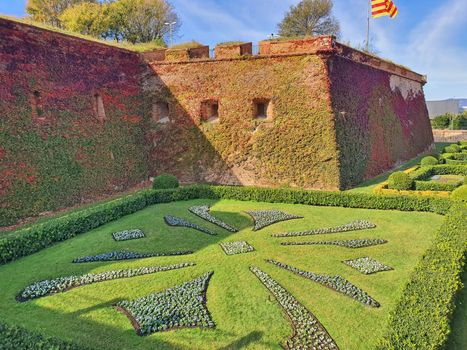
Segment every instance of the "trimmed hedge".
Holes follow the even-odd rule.
[[[413,187],[413,181],[411,177],[406,173],[402,171],[398,171],[391,174],[388,179],[387,183],[388,183],[388,189],[403,190],[411,190]]]
[[[22,327],[16,326],[10,326],[6,324],[0,323],[0,349],[5,350],[19,350],[23,349],[46,350],[91,350],[73,343],[50,337],[46,337],[34,332],[32,332]]]
[[[455,297],[462,287],[461,276],[464,269],[465,260],[467,223],[465,219],[467,214],[467,205],[463,203],[458,203],[453,205],[445,219],[443,226],[439,230],[434,244],[426,253],[418,264],[403,292],[402,296],[395,309],[390,315],[388,331],[378,348],[386,350],[397,350],[442,349],[450,333],[450,320],[455,307]]]
[[[391,195],[387,196],[358,193],[332,192],[292,189],[278,189],[234,186],[190,186],[169,190],[144,190],[88,209],[84,209],[25,229],[21,229],[6,238],[0,240],[0,265],[37,252],[58,242],[63,241],[120,218],[126,215],[134,213],[150,205],[160,203],[201,198],[219,199],[224,198],[245,201],[278,202],[282,203],[374,209],[389,209],[405,211],[424,211],[445,214],[451,205],[451,200],[443,198]]]
[[[432,156],[427,156],[422,159],[420,163],[422,167],[423,166],[430,166],[437,165],[439,160]]]
[[[452,145],[446,146],[444,149],[444,153],[457,153],[461,151],[461,147],[459,145],[453,144]]]
[[[450,184],[446,183],[441,183],[433,181],[415,181],[415,189],[419,191],[446,191],[450,192],[453,191],[460,186],[462,182],[458,183],[454,183]]]
[[[452,199],[458,201],[462,201],[467,202],[467,185],[464,185],[454,190],[451,196]]]
[[[177,178],[173,175],[169,174],[161,174],[154,179],[153,185],[153,189],[157,190],[166,189],[172,189],[177,188],[179,187],[179,183]]]

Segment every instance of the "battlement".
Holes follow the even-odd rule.
[[[295,40],[265,40],[258,43],[259,51],[255,56],[253,53],[253,42],[248,42],[244,43],[222,44],[217,45],[214,49],[214,57],[210,57],[210,46],[204,46],[196,48],[182,49],[160,49],[148,52],[142,54],[143,59],[147,62],[153,64],[165,64],[184,63],[246,59],[258,59],[274,57],[302,55],[315,55],[338,56],[365,65],[424,84],[427,82],[425,76],[415,72],[406,67],[353,48],[338,42],[334,36],[319,36]]]

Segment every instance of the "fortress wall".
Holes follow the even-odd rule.
[[[127,51],[7,20],[0,19],[0,206],[4,222],[13,210],[20,217],[71,205],[99,194],[116,192],[147,179],[148,173],[143,127],[142,95],[140,88],[141,63],[138,55]]]
[[[164,101],[170,104],[170,122],[162,123],[151,132],[154,147],[150,157],[152,166],[162,166],[163,170],[175,174],[185,182],[208,182],[213,183],[270,186],[281,186],[286,185],[322,189],[336,189],[340,186],[333,118],[330,104],[328,79],[325,61],[316,55],[286,56],[255,58],[242,58],[224,59],[224,51],[223,59],[173,63],[156,61],[150,63],[153,73],[145,82],[145,90],[151,95],[154,102]],[[203,118],[203,103],[218,103],[218,119]],[[265,118],[256,118],[259,103],[270,103]],[[150,80],[157,75],[157,81]]]
[[[341,56],[342,51],[331,57],[328,63],[330,73],[332,102],[336,121],[336,131],[339,148],[342,188],[348,188],[389,170],[405,161],[430,150],[433,144],[433,137],[428,115],[423,89],[425,78],[400,66],[368,56],[357,51],[344,48],[348,53]],[[348,54],[353,51],[353,57]]]

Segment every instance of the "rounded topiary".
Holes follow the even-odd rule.
[[[409,175],[404,172],[400,171],[396,172],[395,172],[389,176],[388,181],[388,187],[389,189],[402,190],[411,190],[413,186],[413,181],[410,177]]]
[[[153,185],[153,189],[171,189],[179,187],[179,183],[177,178],[173,175],[169,174],[161,174],[154,179]]]
[[[462,201],[467,202],[467,185],[463,185],[454,190],[451,195],[451,199],[459,201]]]
[[[457,153],[461,151],[461,147],[460,146],[456,144],[452,144],[452,145],[447,146],[444,148],[444,152],[447,153]]]
[[[435,157],[431,156],[427,156],[422,159],[420,164],[422,165],[420,166],[431,166],[436,165],[440,162]]]

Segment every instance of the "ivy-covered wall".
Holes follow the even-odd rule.
[[[154,147],[150,155],[152,171],[159,169],[175,174],[184,182],[208,182],[212,183],[273,186],[293,186],[326,189],[339,189],[339,173],[335,129],[329,93],[329,84],[326,61],[316,55],[294,56],[213,60],[186,63],[151,62],[151,68],[155,74],[145,82],[145,90],[155,104],[159,101],[169,102],[170,123],[156,123],[151,135]],[[217,101],[219,118],[213,121],[201,121],[203,101]],[[266,119],[255,118],[255,101],[270,101],[270,117]]]
[[[141,64],[138,54],[9,21],[0,18],[0,225],[12,223],[18,218],[71,205],[99,195],[116,192],[138,183],[148,178],[147,146],[142,126],[145,121],[140,84]],[[102,99],[106,120],[98,120],[96,94]]]
[[[330,58],[328,62],[331,84],[331,97],[336,123],[336,132],[339,151],[339,158],[341,177],[341,188],[348,188],[393,168],[394,166],[430,150],[433,144],[433,137],[428,115],[423,89],[423,82],[411,79],[379,69],[335,55]]]

